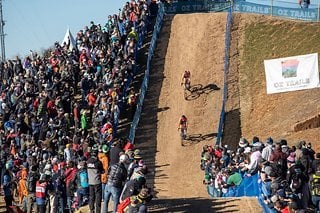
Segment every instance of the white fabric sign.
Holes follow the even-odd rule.
[[[318,53],[303,55],[284,58],[273,59],[269,60],[264,60],[266,78],[267,94],[270,94],[284,92],[315,88],[320,86],[319,83],[318,58]]]

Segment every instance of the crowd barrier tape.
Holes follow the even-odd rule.
[[[135,134],[137,129],[141,114],[143,104],[145,95],[148,88],[150,72],[150,65],[155,49],[158,36],[159,33],[161,29],[165,11],[164,8],[163,4],[159,4],[159,7],[157,16],[150,45],[149,47],[147,60],[147,64],[143,81],[141,85],[140,92],[136,109],[133,120],[131,126],[129,135],[129,139],[134,145]]]

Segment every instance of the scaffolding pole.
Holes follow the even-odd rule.
[[[5,61],[6,60],[5,51],[5,36],[4,29],[5,21],[3,19],[2,1],[3,0],[0,0],[0,37],[1,53],[1,61]]]

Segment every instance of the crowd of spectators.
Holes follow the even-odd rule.
[[[320,212],[320,153],[316,153],[312,148],[311,144],[304,141],[300,141],[294,146],[289,147],[286,140],[275,141],[270,137],[263,143],[256,135],[251,142],[244,138],[240,139],[237,150],[230,150],[226,146],[222,148],[218,146],[204,146],[201,157],[201,169],[205,171],[204,185],[206,183],[209,194],[213,197],[229,197],[238,196],[238,190],[245,179],[258,175],[255,185],[260,185],[261,190],[260,195],[265,205],[273,212]]]
[[[145,204],[152,197],[149,189],[145,187],[145,175],[147,171],[140,152],[125,138],[117,138],[116,129],[118,122],[121,108],[126,108],[127,104],[131,106],[135,104],[135,93],[133,89],[127,96],[128,85],[135,73],[137,44],[139,40],[139,33],[146,29],[148,21],[150,1],[142,0],[132,0],[127,2],[118,14],[108,16],[105,25],[96,24],[92,21],[77,33],[75,46],[69,41],[62,44],[56,42],[49,56],[42,56],[34,52],[22,59],[18,57],[3,62],[0,66],[0,143],[1,183],[8,212],[11,206],[21,206],[23,212],[72,212],[89,202],[90,212],[101,212],[101,200],[105,203],[104,208],[106,212],[111,194],[114,202],[114,213],[119,202],[130,198],[126,209],[134,213],[137,209],[146,210]]]

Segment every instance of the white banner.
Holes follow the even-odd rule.
[[[319,83],[318,58],[318,53],[303,55],[284,58],[275,59],[269,60],[264,60],[266,78],[267,94],[270,94],[284,92],[315,88],[320,86]]]

